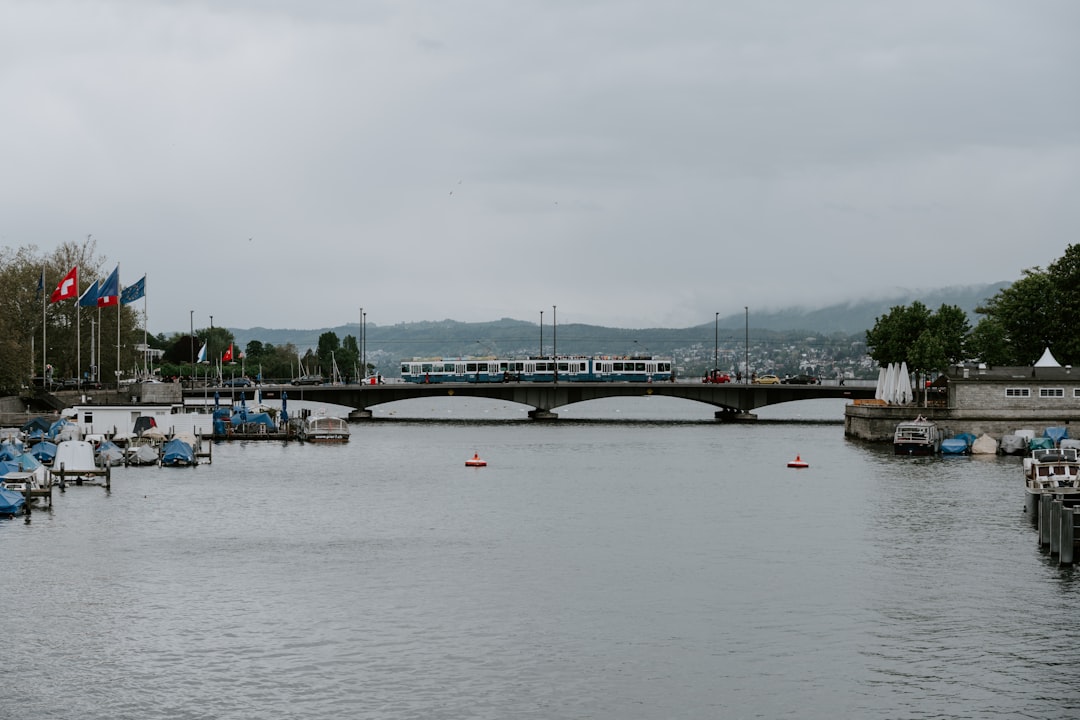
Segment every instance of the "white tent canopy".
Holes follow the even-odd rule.
[[[1039,360],[1033,365],[1036,367],[1061,367],[1060,363],[1055,359],[1048,346]]]

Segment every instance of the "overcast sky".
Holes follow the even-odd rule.
[[[1016,280],[1024,268],[1048,265],[1080,238],[1080,1],[688,0],[468,0],[418,1],[182,0],[0,0],[0,237],[6,246],[36,245],[43,253],[91,234],[126,286],[146,273],[150,331],[170,333],[209,325],[311,329],[359,321],[362,306],[371,324],[450,319],[473,321],[550,318],[623,327],[692,326],[751,307],[816,306],[902,287],[925,288]]]

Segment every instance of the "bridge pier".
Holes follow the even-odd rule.
[[[545,421],[552,421],[558,419],[558,415],[546,409],[541,408],[537,408],[529,411],[528,415],[531,419]]]
[[[372,411],[366,408],[359,408],[351,411],[348,415],[348,420],[365,420],[372,419],[373,415]]]

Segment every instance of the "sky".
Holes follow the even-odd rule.
[[[125,286],[146,274],[148,326],[156,334],[209,326],[321,329],[361,321],[379,325],[428,320],[552,320],[632,328],[696,326],[742,310],[814,307],[906,289],[1012,281],[1061,257],[1080,227],[1080,4],[1071,0],[917,0],[901,3],[870,0],[544,0],[211,0],[0,0],[0,239],[6,247],[36,246],[43,254],[90,236]]]

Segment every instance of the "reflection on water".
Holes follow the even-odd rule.
[[[119,468],[112,489],[72,488],[29,522],[0,522],[6,569],[0,597],[26,632],[10,634],[4,655],[11,673],[0,698],[21,717],[143,718],[508,717],[561,718],[754,717],[1075,717],[1080,679],[1070,669],[1077,635],[1069,608],[1079,599],[1073,575],[1042,555],[1024,514],[1019,462],[1014,458],[895,458],[890,448],[847,441],[828,400],[787,409],[801,422],[775,422],[784,407],[769,408],[760,424],[715,424],[711,407],[677,405],[665,397],[565,408],[556,423],[502,422],[524,413],[517,407],[434,406],[428,409],[464,423],[404,420],[353,424],[352,442],[338,446],[262,443],[218,444],[211,464],[191,469]],[[484,469],[463,466],[475,451],[490,463]],[[785,467],[797,453],[811,464],[807,471]],[[603,423],[607,413],[640,420]]]

